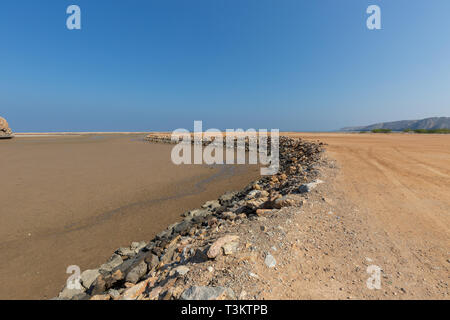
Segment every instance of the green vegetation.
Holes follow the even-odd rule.
[[[407,133],[429,134],[450,134],[450,129],[408,129],[410,128],[402,130],[402,132]],[[394,132],[390,129],[374,129],[369,131],[365,130],[362,130],[358,132],[362,134],[365,133],[373,132],[371,133],[389,133]]]
[[[390,129],[374,129],[373,128],[372,133],[390,133],[393,131]]]
[[[431,134],[450,134],[450,129],[417,129],[412,131],[416,132],[414,133]]]

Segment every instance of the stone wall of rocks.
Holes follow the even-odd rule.
[[[254,217],[263,216],[285,207],[301,205],[298,195],[309,191],[319,183],[315,166],[319,159],[322,151],[322,145],[281,136],[279,141],[280,151],[280,170],[278,174],[262,178],[250,184],[240,191],[224,193],[219,199],[208,201],[200,208],[183,213],[181,221],[170,226],[161,232],[150,242],[134,242],[128,247],[119,248],[106,263],[96,269],[84,271],[81,275],[82,288],[78,290],[63,288],[57,299],[128,300],[136,299],[143,300],[170,299],[235,299],[236,297],[230,288],[209,286],[186,286],[184,279],[187,273],[194,272],[203,263],[213,261],[221,256],[234,254],[239,246],[239,235],[225,233],[227,228],[237,222],[251,222]],[[147,139],[152,142],[171,142],[167,135],[152,135]]]
[[[5,118],[0,117],[0,138],[8,138],[12,137],[12,131],[9,126],[8,123]]]

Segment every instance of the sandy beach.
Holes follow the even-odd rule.
[[[158,232],[180,219],[180,214],[187,210],[201,206],[205,201],[216,198],[226,191],[240,189],[260,174],[256,166],[231,166],[219,167],[197,166],[174,166],[170,160],[171,145],[145,143],[143,134],[85,134],[81,135],[47,136],[35,137],[19,136],[1,143],[0,174],[2,183],[1,202],[0,246],[2,257],[0,264],[0,299],[46,299],[55,297],[67,279],[66,268],[70,265],[78,265],[83,270],[94,267],[105,261],[119,247],[134,241],[149,240]]]

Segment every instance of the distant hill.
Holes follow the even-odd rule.
[[[420,120],[407,120],[391,122],[379,123],[367,126],[350,127],[342,128],[341,131],[370,131],[376,129],[389,129],[393,131],[402,131],[406,129],[410,129],[414,130],[421,129],[431,130],[442,129],[450,129],[450,117],[434,117]]]

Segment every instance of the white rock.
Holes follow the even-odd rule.
[[[272,268],[276,266],[276,261],[274,257],[269,253],[266,255],[265,262],[265,263],[268,268]]]
[[[186,266],[179,266],[174,269],[175,273],[175,274],[183,276],[184,275],[188,273],[190,269]]]
[[[310,183],[301,185],[299,188],[299,192],[301,193],[305,193],[309,192],[315,188],[320,184],[325,182],[323,181],[318,179]]]
[[[89,289],[94,281],[95,281],[100,274],[98,269],[94,269],[92,270],[85,270],[85,271],[81,273],[81,284],[87,289]]]

